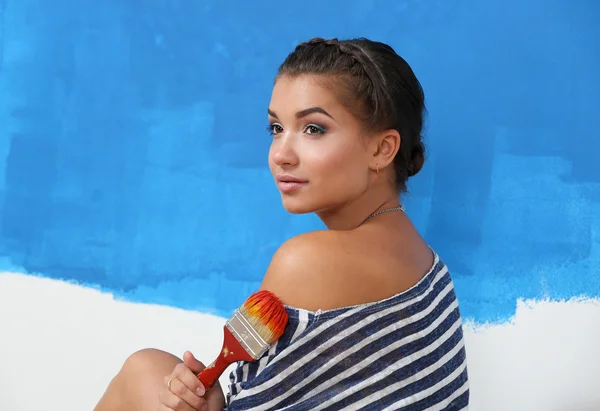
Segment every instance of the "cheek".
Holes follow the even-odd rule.
[[[273,168],[272,153],[273,150],[272,143],[269,148],[267,160],[268,161],[268,165],[272,172]]]
[[[268,153],[268,159],[267,157],[268,163],[269,168],[272,174],[273,172],[274,174],[275,167],[276,165],[273,158],[274,150],[274,144],[272,143],[271,142]]]
[[[330,180],[332,184],[339,185],[356,178],[363,168],[363,162],[362,151],[357,150],[357,148],[349,145],[345,146],[337,145],[333,147],[323,147],[315,152],[312,158],[313,168],[318,171],[318,178],[324,180]]]

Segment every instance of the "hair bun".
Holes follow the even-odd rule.
[[[414,147],[411,153],[411,158],[409,159],[408,170],[408,176],[410,177],[416,175],[422,168],[425,161],[425,147],[420,137],[418,143]]]

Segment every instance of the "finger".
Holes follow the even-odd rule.
[[[165,404],[163,400],[167,394],[167,392],[163,390],[163,391],[160,392],[158,396],[159,404],[157,411],[177,411],[173,409]]]
[[[194,409],[200,409],[203,404],[206,403],[205,399],[191,391],[189,387],[184,384],[181,380],[181,376],[178,376],[171,381],[171,386],[168,392],[174,395],[183,401],[187,404]]]
[[[203,396],[206,392],[205,388],[202,383],[194,372],[183,363],[178,363],[173,372],[182,383],[192,392],[199,396]]]
[[[196,411],[201,409],[202,405],[195,407],[192,406],[183,399],[173,393],[169,391],[163,391],[160,396],[160,404],[166,407],[167,410],[180,411]]]
[[[197,360],[194,356],[190,351],[186,351],[183,356],[183,363],[195,373],[197,374],[206,368],[206,367],[201,361]]]

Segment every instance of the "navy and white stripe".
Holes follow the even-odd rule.
[[[314,312],[288,307],[289,323],[283,336],[258,362],[241,364],[232,372],[230,390],[227,400],[229,411],[256,410],[432,410],[466,410],[469,402],[469,387],[461,318],[452,280],[446,266],[436,254],[432,269],[412,288],[395,296],[378,302],[332,310]]]

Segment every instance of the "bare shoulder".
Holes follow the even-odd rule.
[[[292,238],[283,243],[273,256],[264,278],[261,288],[274,292],[287,305],[310,310],[325,309],[331,308],[332,300],[336,299],[335,284],[340,288],[341,275],[347,268],[344,258],[349,250],[348,246],[351,241],[348,237],[347,233],[329,230],[323,230],[303,234]]]
[[[428,253],[425,264],[413,258],[414,252],[403,253],[407,248],[389,241],[381,240],[382,236],[378,233],[350,231],[322,230],[300,235],[287,240],[275,253],[265,275],[261,288],[274,292],[287,305],[313,311],[331,309],[377,301],[392,296],[409,288],[417,282],[432,264]]]

